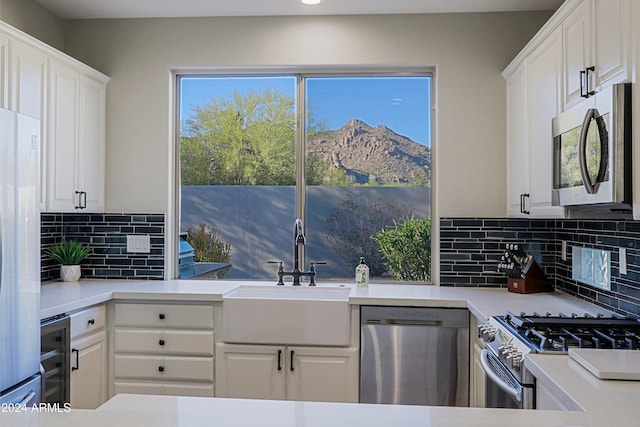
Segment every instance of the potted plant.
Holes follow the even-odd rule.
[[[63,242],[55,245],[46,250],[46,254],[61,264],[60,276],[63,281],[69,282],[78,281],[81,275],[80,262],[86,258],[90,252],[89,248],[73,240],[67,240]]]

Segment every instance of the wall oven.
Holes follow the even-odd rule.
[[[631,134],[632,123],[631,108],[631,84],[625,83],[611,86],[586,99],[552,120],[553,150],[553,178],[552,203],[557,206],[578,207],[607,211],[630,210],[632,201],[631,148],[632,143]]]

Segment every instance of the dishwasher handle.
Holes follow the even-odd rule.
[[[366,325],[380,325],[403,326],[420,326],[439,327],[446,326],[444,322],[440,320],[411,319],[370,319],[366,321]]]

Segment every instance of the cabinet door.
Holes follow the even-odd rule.
[[[216,397],[274,399],[285,399],[285,347],[278,346],[240,345],[216,344]]]
[[[631,26],[632,8],[629,0],[594,0],[594,50],[596,70],[596,85],[601,89],[611,84],[630,80],[631,74],[631,50],[633,36]]]
[[[14,40],[9,40],[9,47],[10,59],[8,108],[20,113],[33,117],[40,120],[41,138],[40,181],[41,207],[46,206],[47,171],[47,111],[47,83],[48,61],[47,56],[40,51]]]
[[[526,86],[526,69],[524,61],[507,80],[507,163],[508,215],[512,217],[525,215],[521,210],[522,195],[529,193],[529,169],[527,139],[527,109]]]
[[[304,347],[287,347],[286,357],[287,361],[287,400],[347,402],[357,403],[359,399],[359,389],[358,348],[326,348]]]
[[[527,114],[528,118],[527,127],[529,153],[530,185],[530,210],[532,216],[555,217],[564,217],[564,211],[561,207],[553,207],[551,201],[552,191],[552,119],[558,114],[562,71],[562,33],[560,27],[546,38],[527,59]]]
[[[86,211],[95,212],[104,212],[105,149],[105,84],[85,76],[81,76],[79,84],[79,98],[78,133],[79,145],[78,160],[79,177],[78,188],[84,192],[83,201]]]
[[[47,58],[45,54],[35,49],[13,40],[10,47],[11,55],[11,109],[17,112],[42,120],[46,117],[45,108],[47,73]]]
[[[0,108],[8,109],[10,105],[9,104],[9,39],[5,36],[0,34]]]
[[[107,380],[106,371],[107,351],[105,341],[105,332],[100,332],[75,341],[71,342],[72,354],[72,366],[70,390],[71,400],[71,404],[74,409],[95,409],[106,401],[107,391]]]
[[[593,65],[592,50],[591,9],[591,1],[581,1],[577,6],[567,17],[563,22],[562,27],[564,44],[562,49],[564,58],[564,70],[563,68],[564,82],[563,107],[565,110],[578,102],[582,99],[580,95],[581,80],[581,76],[580,72],[585,70],[586,67]],[[595,82],[592,78],[589,84],[590,88],[595,87]],[[589,73],[591,78],[593,73]]]
[[[77,199],[76,195],[78,178],[77,174],[78,154],[78,97],[79,75],[75,70],[61,63],[52,62],[50,73],[50,94],[49,98],[50,110],[48,149],[48,170],[47,207],[49,211],[74,211],[77,204]]]

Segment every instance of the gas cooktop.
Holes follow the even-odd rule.
[[[568,316],[563,314],[555,315],[548,314],[540,315],[536,313],[529,315],[522,313],[518,315],[509,312],[503,316],[494,317],[508,332],[516,336],[528,346],[532,351],[546,353],[566,353],[571,348],[623,349],[640,350],[640,321],[636,319],[626,318],[587,315],[579,316],[575,314]]]

